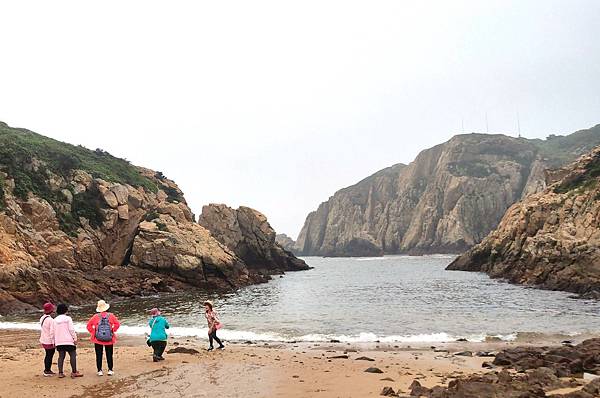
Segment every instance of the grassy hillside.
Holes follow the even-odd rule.
[[[117,183],[124,183],[134,186],[139,186],[156,193],[158,189],[156,182],[140,174],[137,168],[124,159],[117,158],[102,150],[93,151],[80,146],[76,146],[55,140],[24,129],[13,128],[0,121],[0,170],[8,174],[15,182],[14,194],[21,199],[26,199],[29,191],[46,200],[57,210],[56,204],[65,200],[62,193],[51,190],[47,180],[50,172],[67,178],[72,170],[77,169],[84,170],[94,177]],[[89,193],[74,195],[71,213],[58,213],[62,228],[68,232],[73,232],[78,225],[79,215],[88,218],[93,225],[101,220],[97,200]],[[0,210],[4,209],[4,190],[0,190]],[[35,164],[34,159],[42,161],[41,165]],[[5,184],[0,177],[0,188]]]
[[[534,139],[530,140],[539,150],[542,156],[547,159],[550,167],[555,168],[562,166],[574,160],[579,156],[590,151],[595,147],[600,145],[600,124],[589,129],[583,130],[564,136],[550,135],[546,140]]]

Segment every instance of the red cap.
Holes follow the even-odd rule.
[[[43,305],[43,310],[45,314],[50,314],[55,311],[55,307],[52,303],[48,302]]]

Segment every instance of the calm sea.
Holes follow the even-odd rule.
[[[220,333],[225,339],[243,341],[327,341],[331,339],[352,342],[438,342],[466,338],[473,341],[483,341],[488,335],[510,340],[530,333],[569,335],[600,333],[600,301],[573,299],[569,293],[538,290],[490,279],[484,274],[443,270],[454,256],[436,255],[419,257],[391,256],[380,258],[304,258],[314,269],[303,272],[289,273],[266,284],[251,286],[232,293],[208,296],[197,293],[184,293],[142,298],[113,304],[112,311],[118,315],[124,324],[121,334],[145,334],[148,310],[157,305],[171,322],[173,335],[206,337],[206,324],[199,304],[206,298],[212,299],[225,327]],[[0,328],[37,328],[36,316],[0,318]],[[83,323],[94,307],[74,308],[73,316],[79,330],[84,331]]]

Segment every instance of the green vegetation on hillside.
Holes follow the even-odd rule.
[[[66,202],[64,195],[59,191],[53,191],[47,183],[51,173],[67,178],[74,169],[84,170],[94,177],[117,183],[122,183],[140,187],[152,192],[159,191],[156,182],[140,174],[137,168],[125,160],[113,156],[99,149],[92,151],[81,146],[76,146],[51,139],[24,129],[17,129],[0,122],[0,170],[8,174],[10,178],[14,179],[15,187],[13,191],[16,197],[25,200],[30,192],[47,201],[57,210],[57,204]],[[89,192],[73,195],[72,209],[71,213],[57,212],[61,228],[68,233],[73,233],[79,225],[79,217],[86,217],[93,228],[102,223],[101,205],[98,201],[99,195]],[[4,182],[0,179],[0,211],[5,207],[3,186]]]
[[[551,168],[555,168],[560,167],[574,160],[579,156],[591,150],[600,144],[600,124],[589,129],[583,130],[564,136],[550,135],[546,140],[534,139],[530,140],[538,149],[542,157],[546,158],[548,163]]]
[[[581,174],[576,178],[565,181],[554,189],[554,193],[565,193],[576,190],[586,190],[595,188],[598,183],[598,177],[600,177],[600,157],[596,157],[589,162],[585,167],[585,172]]]
[[[100,178],[110,182],[125,183],[134,186],[141,186],[150,191],[157,192],[157,184],[150,179],[140,174],[138,170],[126,160],[115,157],[100,149],[93,151],[81,146],[76,146],[58,141],[23,129],[12,128],[0,122],[0,164],[8,168],[7,172],[15,181],[17,185],[28,188],[35,193],[36,184],[32,181],[34,173],[27,173],[28,165],[34,157],[44,162],[49,170],[56,174],[65,176],[74,169],[80,169],[86,171],[95,178]],[[19,167],[24,170],[21,175],[18,171]],[[22,193],[25,189],[17,189]]]

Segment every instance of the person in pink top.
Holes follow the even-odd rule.
[[[103,300],[97,302],[96,314],[93,315],[88,322],[87,329],[91,335],[91,340],[95,346],[96,361],[98,376],[103,376],[102,363],[103,351],[106,351],[106,358],[108,369],[108,376],[114,375],[113,366],[113,347],[117,340],[116,333],[120,326],[120,322],[114,314],[107,312],[110,305]]]
[[[55,311],[55,307],[52,303],[47,302],[43,306],[44,315],[40,319],[40,325],[41,331],[39,340],[43,349],[45,350],[44,367],[43,376],[48,377],[56,374],[51,369],[53,359],[55,352],[55,347],[53,337],[51,331],[54,320],[51,315]]]
[[[68,352],[70,359],[70,363],[72,370],[71,377],[75,378],[84,376],[77,369],[76,354],[77,335],[74,328],[72,318],[66,314],[68,310],[68,305],[60,303],[57,307],[56,311],[57,315],[51,327],[51,335],[59,355],[58,362],[59,378],[64,378],[63,366],[66,355]]]

